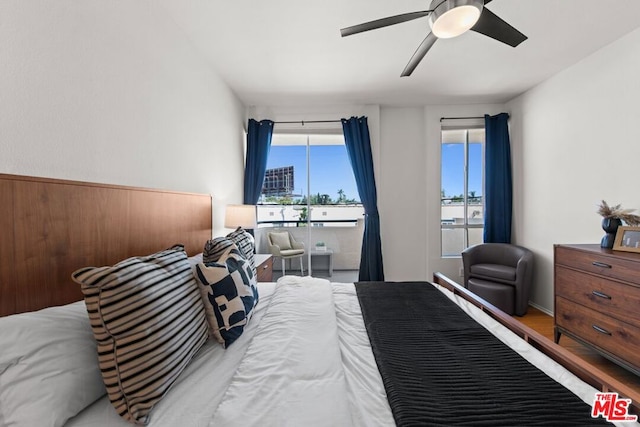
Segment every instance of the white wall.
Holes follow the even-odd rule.
[[[427,235],[425,214],[427,202],[426,194],[428,169],[425,165],[427,144],[424,137],[423,109],[418,107],[396,108],[386,107],[381,109],[381,122],[380,166],[376,176],[381,226],[381,231],[385,279],[390,281],[419,280],[427,278],[427,265],[425,256],[427,248]]]
[[[72,0],[2,0],[0,6],[0,173],[17,174],[208,193],[214,196],[214,230],[222,230],[223,204],[241,202],[242,192],[244,110],[238,99],[162,9],[151,0],[76,1]]]
[[[600,227],[601,218],[596,214],[597,205],[601,199],[614,204],[620,203],[626,208],[640,208],[637,160],[640,156],[639,122],[640,118],[640,30],[636,30],[548,80],[540,85],[508,103],[511,114],[512,144],[522,149],[515,157],[514,170],[519,171],[521,186],[514,196],[517,242],[535,251],[537,267],[532,302],[548,310],[553,309],[553,245],[557,243],[598,243],[604,233]]]

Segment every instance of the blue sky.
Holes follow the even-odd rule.
[[[348,156],[344,145],[311,145],[311,194],[329,194],[334,201],[338,199],[338,189],[344,189],[346,198],[360,200]],[[288,166],[294,166],[295,194],[306,194],[307,190],[306,177],[306,145],[272,145],[270,151],[266,169]],[[448,197],[462,194],[464,190],[464,145],[460,143],[442,144],[442,187]],[[475,191],[476,196],[482,195],[482,144],[470,144],[469,149],[469,191]]]
[[[338,189],[344,190],[346,198],[360,200],[348,156],[344,145],[311,145],[310,168],[311,194],[329,194],[334,201],[338,199]],[[267,165],[267,169],[279,167],[294,166],[294,182],[296,194],[307,194],[306,173],[306,145],[271,145]]]
[[[441,184],[446,196],[455,196],[463,194],[464,190],[464,144],[459,143],[445,144],[442,144],[442,180]],[[473,143],[469,145],[469,192],[475,191],[476,196],[483,195],[482,182],[482,145]]]

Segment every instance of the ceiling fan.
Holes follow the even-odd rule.
[[[514,47],[526,40],[526,36],[493,13],[485,7],[491,0],[432,0],[429,10],[406,13],[376,20],[341,29],[342,37],[401,23],[420,18],[429,15],[429,22],[431,31],[422,42],[411,58],[402,73],[401,77],[410,76],[420,62],[438,38],[450,38],[455,37],[469,30],[475,31],[489,37]]]

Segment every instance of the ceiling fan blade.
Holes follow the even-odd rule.
[[[477,23],[470,29],[511,46],[515,47],[527,39],[527,37],[519,31],[507,23],[489,10],[484,8]]]
[[[433,45],[437,39],[437,38],[434,34],[430,32],[417,49],[403,71],[400,77],[410,76],[420,62]]]
[[[424,11],[412,12],[388,17],[368,22],[345,28],[340,30],[343,37],[363,32],[380,28],[405,22],[423,17],[431,13],[431,10]]]

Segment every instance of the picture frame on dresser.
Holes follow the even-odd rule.
[[[622,226],[618,228],[614,243],[613,250],[621,251],[634,252],[640,253],[640,227]]]

